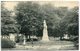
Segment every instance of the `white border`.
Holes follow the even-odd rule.
[[[0,2],[0,51],[1,51],[1,0]]]
[[[78,0],[0,0],[3,1],[80,1]]]
[[[80,0],[0,0],[0,51],[1,51],[1,1],[79,1],[79,26],[80,26]],[[79,45],[80,45],[80,35],[79,35]],[[79,27],[79,34],[80,34],[80,27]],[[62,50],[62,51],[68,51],[68,50]],[[74,51],[74,50],[70,50],[70,51]],[[79,49],[80,49],[80,46],[79,46]],[[75,50],[75,51],[77,51]],[[14,50],[13,50],[14,51]],[[16,51],[16,50],[15,50]],[[18,51],[19,51],[19,50]],[[20,51],[21,51],[21,50]],[[29,50],[28,51],[29,51]]]
[[[80,0],[79,1],[79,20],[78,18],[79,22],[79,51],[80,49]]]

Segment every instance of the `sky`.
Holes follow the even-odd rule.
[[[49,3],[57,7],[65,7],[72,8],[79,5],[78,1],[35,1],[38,2],[41,4],[45,4]],[[16,1],[8,1],[4,2],[5,5],[4,6],[9,10],[14,10],[14,7],[19,3]]]

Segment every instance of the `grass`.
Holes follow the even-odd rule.
[[[38,44],[38,46],[41,45],[45,46],[46,44],[46,46],[49,45],[47,46],[54,45],[73,45],[73,42],[67,41],[54,41],[46,42],[37,41],[33,42],[33,45],[37,46]],[[32,43],[30,42],[26,42],[26,45],[32,45]]]
[[[55,40],[51,40],[48,42],[36,41],[33,42],[33,44],[30,42],[26,42],[26,44],[24,45],[22,44],[21,46],[19,42],[17,47],[16,45],[16,48],[9,49],[12,50],[36,50],[34,49],[39,50],[43,50],[47,49],[52,50],[76,50],[76,47],[74,47],[74,43],[70,41],[65,41]]]
[[[47,49],[60,50],[73,50],[77,49],[73,46],[74,44],[75,43],[68,41],[53,41],[47,42],[35,41],[34,43],[33,41],[33,45],[31,42],[26,42],[26,43],[25,47],[24,45],[20,45],[19,48],[18,47],[14,49],[23,49],[29,50],[30,48],[30,50],[34,49],[38,50],[37,49],[41,50],[39,49]],[[21,46],[21,47],[20,48],[20,46]]]

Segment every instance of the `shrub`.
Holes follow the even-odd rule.
[[[15,42],[12,41],[8,39],[1,39],[1,48],[14,48],[15,46]]]
[[[70,38],[72,42],[73,40],[74,44],[74,45],[78,50],[79,46],[79,36],[74,36]]]
[[[23,42],[23,35],[19,36],[16,36],[16,43]]]
[[[74,39],[75,46],[78,50],[79,48],[79,37],[77,35]]]

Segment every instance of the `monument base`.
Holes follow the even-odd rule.
[[[41,40],[41,42],[48,42],[50,41],[45,41]]]
[[[42,41],[43,42],[47,42],[51,41],[47,38],[42,38],[41,42]]]

